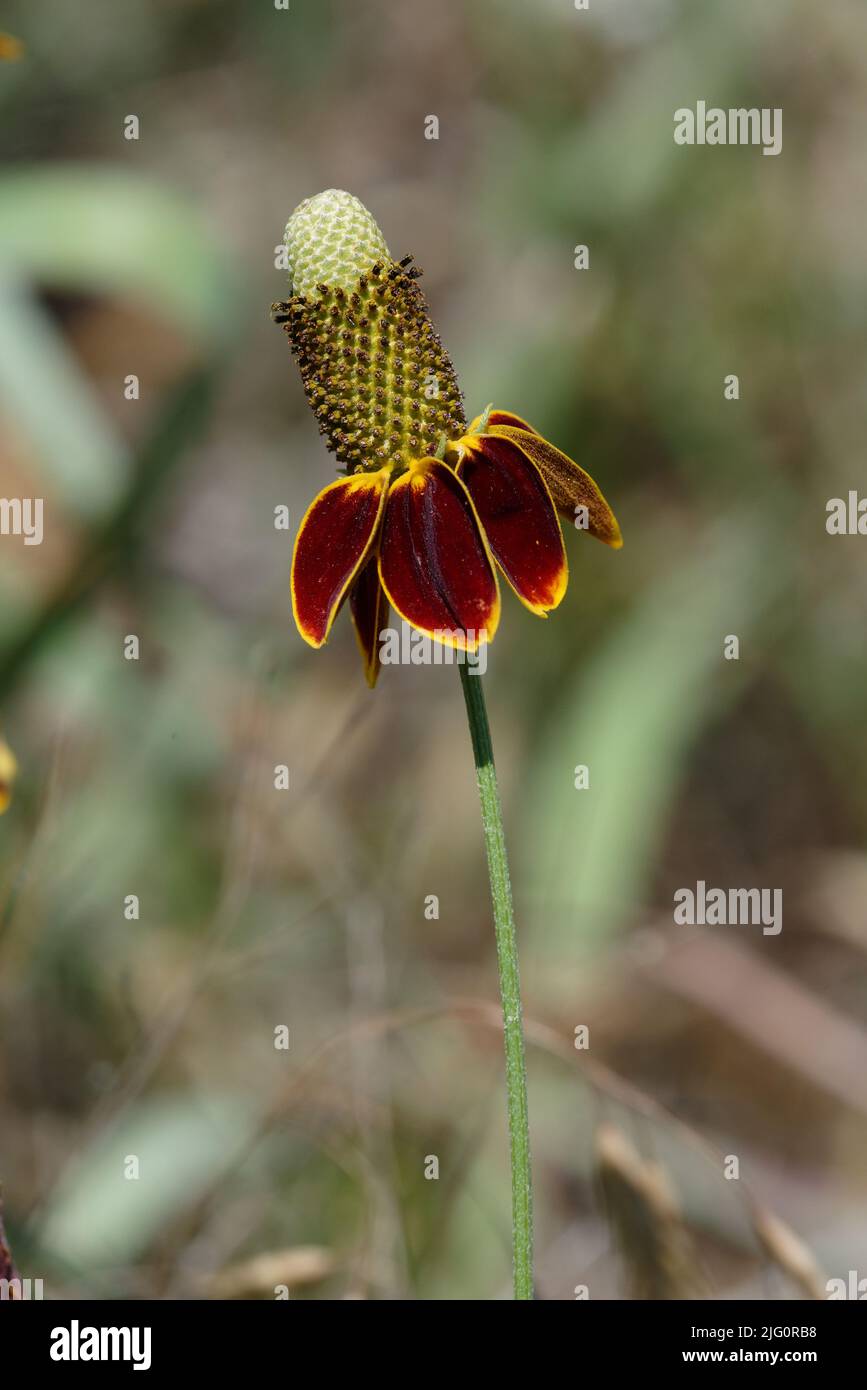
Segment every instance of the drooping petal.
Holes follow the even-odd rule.
[[[362,655],[366,681],[371,688],[375,687],[380,667],[380,652],[379,635],[386,621],[388,610],[388,602],[379,579],[377,555],[371,554],[350,592],[350,608],[356,635]]]
[[[557,508],[575,523],[578,507],[586,508],[587,531],[613,548],[619,548],[622,544],[620,529],[612,511],[593,479],[571,459],[542,437],[513,427],[496,425],[491,431],[498,437],[509,440],[518,446],[537,467],[545,480]]]
[[[559,520],[547,486],[538,469],[528,456],[510,440],[485,434],[464,446],[456,472],[466,485],[480,518],[492,553],[516,594],[530,610],[540,616],[557,607],[565,593],[568,581],[568,564]]]
[[[390,489],[380,546],[379,569],[381,583],[395,611],[411,624],[444,644],[471,651],[493,636],[499,621],[500,601],[495,569],[476,512],[465,486],[447,464],[431,457],[414,462]]]
[[[326,640],[338,608],[368,555],[378,531],[388,490],[389,472],[385,468],[376,473],[357,473],[331,483],[316,497],[303,518],[296,540],[292,565],[291,587],[293,612],[300,634],[311,646],[320,647]]]

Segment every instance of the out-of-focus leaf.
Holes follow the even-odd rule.
[[[171,1219],[198,1197],[242,1149],[253,1131],[256,1116],[238,1099],[197,1095],[144,1103],[129,1113],[120,1125],[99,1135],[58,1185],[38,1231],[39,1241],[55,1258],[85,1268],[130,1260],[139,1255]],[[139,1177],[128,1177],[132,1159],[137,1160]]]
[[[45,314],[29,294],[8,280],[0,280],[0,406],[35,448],[48,488],[75,515],[87,521],[99,517],[120,497],[127,483],[130,469],[129,452],[100,409],[87,382]]]
[[[591,943],[640,905],[654,857],[693,742],[701,730],[742,689],[742,662],[723,659],[724,636],[735,633],[742,643],[757,624],[774,589],[771,543],[734,515],[718,526],[686,564],[654,585],[590,668],[582,665],[551,726],[525,800],[523,881],[528,884],[533,905],[525,929],[534,932],[534,946],[561,956],[569,940]],[[575,789],[573,771],[580,763],[589,767],[589,788]]]
[[[87,290],[122,293],[172,318],[193,335],[207,342],[224,331],[231,316],[232,280],[210,227],[180,196],[141,177],[120,171],[78,165],[74,168],[45,166],[0,177],[0,264],[10,267],[42,284],[69,290]]]
[[[134,470],[128,485],[114,507],[95,526],[80,560],[62,580],[42,610],[12,623],[13,631],[0,657],[0,697],[4,697],[35,654],[80,607],[115,564],[124,559],[127,563],[142,535],[150,507],[185,449],[194,441],[209,415],[216,383],[217,367],[207,367],[189,374],[173,392],[135,459]]]

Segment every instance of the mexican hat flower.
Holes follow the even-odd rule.
[[[560,516],[616,549],[622,544],[618,523],[593,478],[517,414],[490,406],[468,425],[455,370],[435,330],[410,256],[395,263],[373,218],[356,198],[343,191],[329,190],[300,204],[285,229],[291,298],[273,306],[271,315],[286,331],[320,429],[341,466],[341,475],[318,494],[303,517],[295,543],[291,583],[293,612],[301,636],[313,647],[323,646],[344,600],[348,599],[369,685],[375,684],[379,663],[379,636],[391,606],[401,618],[432,639],[470,653],[495,636],[500,616],[499,570],[525,607],[542,618],[559,605],[567,587],[568,567]]]

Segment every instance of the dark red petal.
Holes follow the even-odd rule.
[[[379,635],[386,622],[388,611],[388,603],[379,579],[377,557],[372,554],[351,590],[349,602],[356,635],[362,655],[367,683],[371,688],[375,686],[380,667],[380,648]]]
[[[339,479],[325,488],[314,500],[303,519],[295,542],[291,582],[293,612],[300,634],[311,646],[318,647],[324,643],[341,602],[368,555],[377,533],[388,489],[389,471],[384,469],[376,473],[360,473]]]
[[[593,479],[571,459],[542,437],[513,427],[496,426],[492,432],[498,437],[509,440],[518,446],[538,468],[548,487],[556,507],[575,523],[578,507],[587,508],[587,531],[613,548],[619,548],[622,544],[620,529],[612,511]]]
[[[478,437],[465,447],[457,471],[470,493],[494,556],[510,584],[522,602],[536,614],[543,616],[559,604],[565,593],[568,581],[568,564],[559,520],[548,489],[539,471],[523,451],[507,439],[487,435]]]
[[[481,642],[492,638],[498,624],[500,608],[499,590],[491,558],[469,493],[451,468],[442,461],[429,458],[414,462],[390,489],[383,528],[379,560],[380,581],[394,609],[410,624],[445,644],[474,651]]]

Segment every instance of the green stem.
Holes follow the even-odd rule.
[[[529,1130],[525,1056],[515,923],[501,806],[498,791],[490,733],[480,672],[469,660],[459,665],[473,748],[481,805],[493,910],[504,1026],[512,1195],[514,1298],[527,1301],[533,1298],[533,1224]]]

